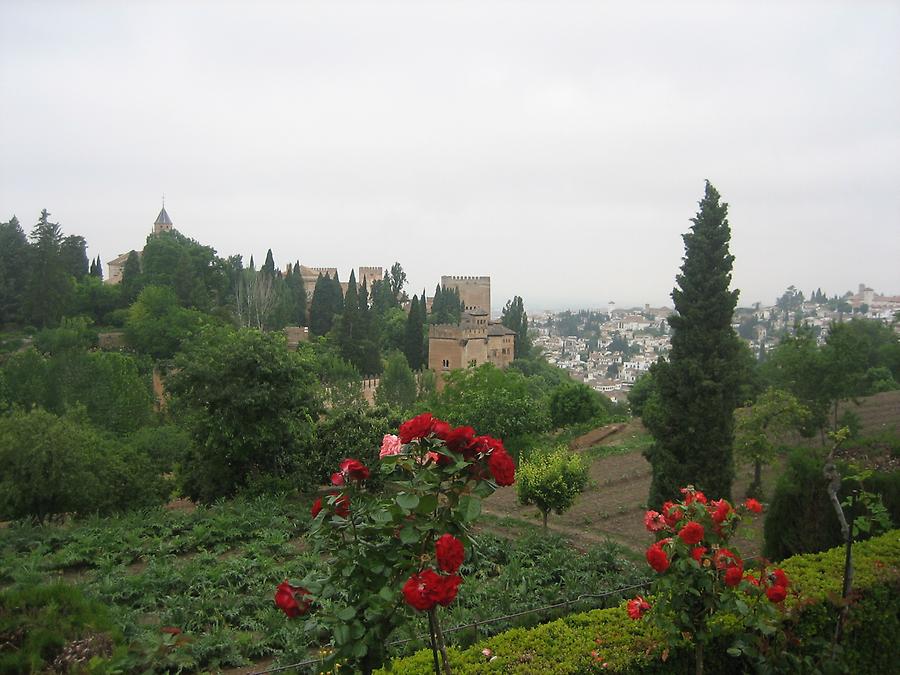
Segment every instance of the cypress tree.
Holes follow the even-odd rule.
[[[136,251],[132,250],[128,255],[122,271],[122,297],[125,303],[130,304],[135,300],[140,291],[142,283],[141,276],[141,266],[140,259]]]
[[[13,216],[8,223],[0,223],[0,326],[16,322],[21,318],[22,300],[28,277],[28,258],[29,248],[26,236],[17,218]]]
[[[260,271],[268,274],[273,277],[276,275],[276,272],[274,260],[271,248],[269,248],[267,252],[266,258],[264,263],[260,270]]]
[[[359,304],[354,271],[351,271],[347,291],[344,297],[344,301],[339,329],[338,340],[337,340],[342,356],[359,370],[361,370],[361,362],[359,345],[360,337],[358,333],[359,325]]]
[[[423,366],[423,326],[424,324],[421,313],[421,307],[418,298],[415,294],[410,304],[410,308],[407,320],[404,341],[404,354],[406,355],[410,368],[414,371],[420,370]]]
[[[514,298],[506,303],[501,316],[501,322],[503,325],[516,333],[514,352],[514,358],[520,358],[526,355],[530,352],[531,345],[527,335],[528,323],[528,319],[527,314],[524,309],[524,304],[521,296],[514,296]]]
[[[332,321],[333,314],[330,310],[330,302],[329,295],[331,291],[330,282],[327,277],[319,273],[314,289],[310,305],[309,314],[309,327],[310,333],[314,336],[319,336],[324,335],[330,330]]]
[[[652,466],[652,480],[649,497],[651,507],[659,507],[663,501],[677,497],[679,488],[692,484],[712,498],[730,498],[734,469],[733,457],[734,411],[738,404],[739,388],[745,374],[740,357],[740,342],[731,325],[739,291],[729,289],[734,258],[729,251],[730,227],[727,218],[727,206],[713,186],[707,181],[704,195],[690,231],[683,235],[685,253],[672,295],[676,312],[667,319],[672,329],[671,349],[668,361],[659,361],[652,369],[659,404],[655,411],[644,420],[654,438],[653,445],[644,453]]]

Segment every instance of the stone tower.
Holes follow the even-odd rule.
[[[157,235],[163,232],[168,232],[172,230],[173,224],[169,216],[166,211],[164,204],[154,224],[153,234]]]
[[[461,299],[467,312],[481,310],[490,316],[491,309],[490,276],[441,276],[441,285],[445,288],[454,288],[458,290]]]

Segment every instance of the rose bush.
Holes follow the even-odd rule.
[[[426,412],[401,424],[397,435],[384,435],[378,470],[385,483],[385,491],[376,494],[365,486],[373,469],[350,457],[342,461],[330,480],[335,490],[313,502],[308,540],[314,552],[327,560],[321,571],[309,574],[296,587],[285,581],[276,592],[276,604],[292,618],[305,614],[315,598],[315,609],[306,620],[306,629],[313,633],[331,634],[331,651],[327,663],[337,671],[369,673],[384,661],[389,636],[398,625],[411,618],[410,610],[428,612],[437,669],[439,648],[448,667],[436,607],[452,604],[464,579],[458,574],[465,556],[466,542],[472,541],[470,527],[481,511],[481,500],[501,486],[514,484],[516,467],[500,440],[478,435],[470,426],[453,427]]]
[[[665,502],[661,512],[647,511],[644,518],[645,528],[658,538],[646,551],[647,562],[658,575],[653,584],[652,603],[639,596],[627,604],[628,615],[636,621],[647,617],[666,633],[669,648],[689,640],[694,645],[696,672],[703,673],[703,650],[715,637],[726,632],[734,633],[734,623],[722,622],[722,616],[728,614],[740,623],[737,637],[727,653],[764,663],[778,623],[781,604],[787,596],[790,581],[780,568],[767,573],[764,563],[755,574],[745,572],[744,562],[738,552],[727,547],[741,520],[741,514],[726,500],[708,500],[704,494],[689,486],[681,490],[684,499],[678,502]],[[763,507],[756,499],[747,499],[741,510],[759,514]]]

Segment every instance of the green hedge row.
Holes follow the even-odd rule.
[[[628,619],[624,603],[618,607],[576,614],[530,629],[515,629],[490,638],[464,650],[449,649],[455,675],[486,673],[536,673],[573,674],[607,672],[618,673],[677,673],[693,671],[692,651],[687,648],[671,649],[665,662],[660,658],[663,648],[660,635],[646,623]],[[854,545],[855,576],[854,586],[859,600],[852,606],[841,653],[843,672],[864,673],[894,673],[897,637],[900,633],[900,529]],[[785,560],[782,565],[792,581],[792,590],[799,591],[804,604],[793,632],[803,639],[812,636],[831,636],[838,611],[828,598],[840,594],[844,560],[842,549],[837,548],[821,553],[798,556]],[[408,658],[394,661],[386,672],[402,675],[430,672],[433,657],[429,649]],[[706,658],[706,672],[740,672],[740,664],[726,655],[724,645]],[[490,658],[482,652],[490,649]]]

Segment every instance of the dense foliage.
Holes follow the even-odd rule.
[[[588,468],[580,455],[572,452],[563,446],[552,449],[532,452],[527,459],[522,460],[517,471],[517,497],[520,503],[526,505],[534,504],[542,515],[543,525],[546,532],[548,514],[552,511],[560,515],[569,509],[586,486],[588,478]]]

